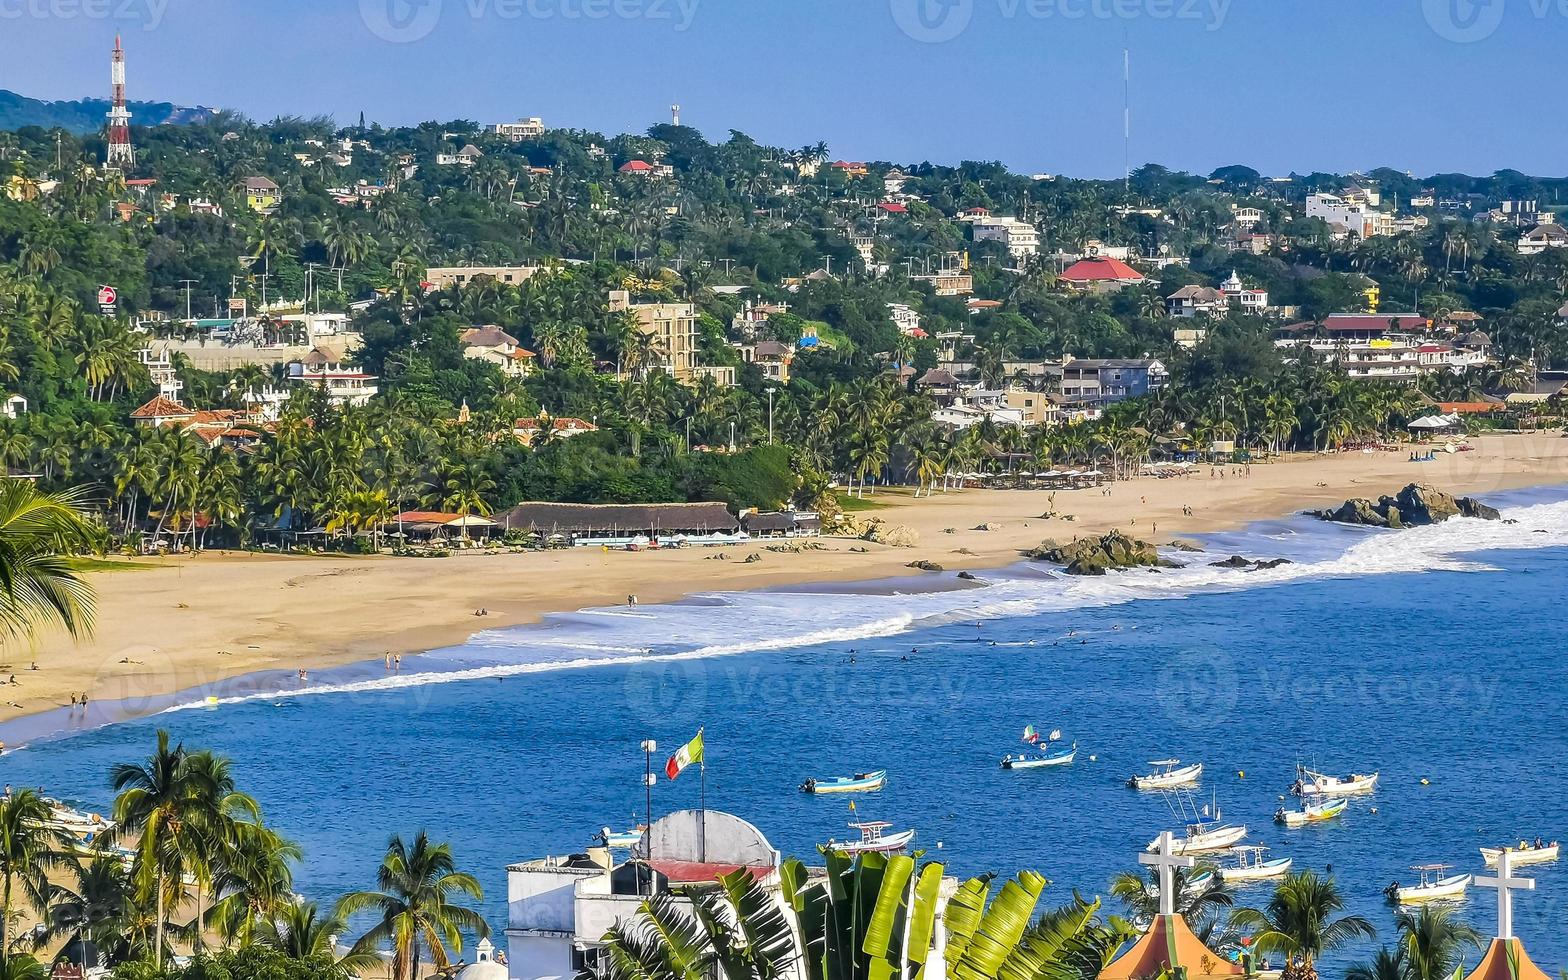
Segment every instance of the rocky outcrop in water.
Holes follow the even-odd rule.
[[[1287,565],[1294,564],[1288,559],[1281,558],[1265,560],[1254,560],[1245,558],[1241,556],[1233,556],[1225,560],[1211,563],[1211,567],[1232,569],[1246,571],[1255,571],[1272,569]]]
[[[1068,574],[1092,576],[1106,575],[1109,571],[1144,567],[1148,568],[1179,567],[1161,558],[1155,544],[1131,538],[1117,530],[1098,538],[1079,538],[1065,544],[1047,540],[1028,554],[1030,560],[1047,562],[1064,566]]]
[[[1406,527],[1437,524],[1460,516],[1486,520],[1500,520],[1500,514],[1497,510],[1470,497],[1457,497],[1430,486],[1411,484],[1394,496],[1383,496],[1376,502],[1363,498],[1350,499],[1338,507],[1317,512],[1317,516],[1326,521],[1356,525],[1398,529]]]

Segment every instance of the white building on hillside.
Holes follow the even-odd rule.
[[[346,362],[346,356],[323,346],[318,346],[303,358],[288,365],[287,381],[290,386],[314,388],[325,394],[329,404],[335,407],[362,407],[378,392],[378,377],[361,371]]]
[[[497,123],[492,126],[492,133],[514,143],[526,140],[542,138],[545,134],[546,128],[541,118],[537,117],[521,119],[514,123]]]
[[[978,243],[990,241],[1000,242],[1006,247],[1016,263],[1021,264],[1038,254],[1040,242],[1038,229],[1032,224],[1013,217],[979,217],[972,221],[974,241]]]
[[[1366,202],[1350,200],[1333,194],[1319,193],[1308,197],[1306,204],[1306,217],[1322,219],[1330,225],[1341,225],[1351,233],[1363,239],[1394,233],[1394,217],[1390,214],[1375,210]]]

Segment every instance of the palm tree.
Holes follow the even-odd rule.
[[[1411,980],[1411,969],[1405,958],[1404,947],[1397,947],[1392,950],[1385,947],[1378,951],[1370,963],[1354,965],[1346,971],[1346,980]]]
[[[1202,870],[1174,868],[1174,887],[1177,898],[1176,911],[1193,923],[1199,923],[1234,904],[1233,896],[1225,887],[1221,877],[1209,867]],[[1118,874],[1110,883],[1110,894],[1125,903],[1134,923],[1150,923],[1160,911],[1159,874],[1152,871],[1149,875],[1128,871]]]
[[[1418,914],[1404,909],[1395,916],[1395,924],[1400,936],[1399,951],[1407,967],[1411,980],[1447,980],[1461,967],[1466,947],[1477,950],[1482,949],[1483,941],[1480,932],[1455,917],[1451,908],[1430,905],[1422,907]]]
[[[0,958],[0,980],[49,980],[50,970],[30,955],[13,955]]]
[[[50,893],[47,922],[41,941],[45,946],[59,941],[63,951],[79,950],[81,963],[87,963],[89,947],[97,951],[100,962],[115,962],[130,958],[132,945],[128,912],[132,897],[131,885],[122,861],[117,855],[99,854],[86,863],[73,857],[66,867],[75,884],[56,884]]]
[[[1332,878],[1320,878],[1315,872],[1305,871],[1291,874],[1279,884],[1265,909],[1240,908],[1231,915],[1231,925],[1251,931],[1254,948],[1261,954],[1280,953],[1287,959],[1281,980],[1316,980],[1315,960],[1323,953],[1337,949],[1357,939],[1376,937],[1376,930],[1367,919],[1357,916],[1332,917],[1344,908],[1344,899]]]
[[[372,953],[387,942],[393,947],[392,980],[412,980],[419,976],[422,955],[428,952],[435,967],[445,970],[449,962],[447,948],[461,952],[463,929],[487,938],[490,929],[478,912],[452,902],[454,895],[480,900],[484,894],[476,877],[457,871],[449,844],[432,844],[422,830],[410,846],[399,836],[393,835],[377,874],[377,891],[356,891],[341,898],[334,915],[348,918],[361,912],[375,912],[379,921],[352,947],[355,954]]]
[[[139,901],[153,900],[156,905],[154,963],[161,970],[167,919],[165,910],[170,897],[177,901],[182,893],[182,878],[193,836],[187,829],[194,819],[199,826],[203,795],[183,744],[170,747],[168,731],[159,730],[156,752],[142,764],[120,763],[111,768],[110,782],[117,795],[113,819],[121,836],[138,838],[132,874]]]
[[[217,863],[218,869],[210,888],[216,899],[203,924],[229,942],[248,947],[260,935],[264,937],[277,916],[292,909],[294,900],[291,863],[301,858],[300,848],[270,829],[256,822],[241,821],[234,823],[233,834]]]
[[[341,977],[365,973],[380,965],[380,960],[372,953],[350,953],[339,959],[336,955],[335,941],[347,930],[347,923],[341,916],[321,914],[315,902],[290,902],[285,904],[279,915],[269,923],[265,941],[291,959],[304,962],[332,963]]]
[[[90,632],[95,604],[91,588],[67,561],[70,554],[91,547],[95,531],[84,511],[85,497],[79,492],[52,494],[42,492],[29,480],[0,478],[0,646],[8,639],[27,639],[49,624],[61,625],[75,638]]]
[[[67,842],[64,834],[50,826],[51,806],[33,790],[25,789],[0,799],[0,917],[0,959],[11,954],[11,925],[18,889],[32,909],[45,910],[50,889],[47,872],[60,862],[60,852]]]

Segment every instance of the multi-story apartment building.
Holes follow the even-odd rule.
[[[697,374],[697,334],[695,305],[687,303],[632,304],[627,290],[617,290],[610,293],[610,309],[617,312],[628,311],[636,317],[639,329],[655,337],[664,367],[677,381],[690,382]]]
[[[541,118],[537,117],[521,119],[514,123],[497,123],[491,127],[494,134],[513,143],[542,138],[545,134],[546,128]]]

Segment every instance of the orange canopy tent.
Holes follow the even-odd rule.
[[[1146,980],[1182,967],[1188,980],[1242,977],[1244,972],[1241,967],[1207,948],[1192,931],[1180,914],[1156,916],[1148,931],[1127,950],[1100,973],[1099,980]],[[1540,980],[1536,978],[1516,977],[1511,980]],[[1470,980],[1509,980],[1488,977]]]
[[[1476,969],[1467,976],[1465,980],[1551,980],[1546,974],[1532,962],[1518,938],[1504,939],[1494,938],[1485,955]]]

